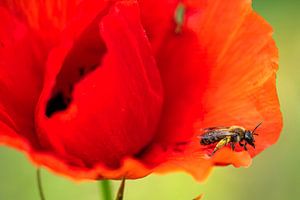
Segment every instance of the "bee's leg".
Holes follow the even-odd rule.
[[[231,142],[231,147],[234,152],[235,149],[235,143],[233,142]]]
[[[244,145],[240,140],[239,145],[242,147],[244,147]]]
[[[214,153],[224,146],[228,144],[230,142],[231,138],[230,136],[226,136],[226,137],[219,141],[213,151],[211,155],[212,157],[214,154]]]
[[[246,143],[243,144],[240,140],[239,145],[244,148],[244,150],[248,151],[246,150],[248,150],[246,146],[248,144]]]

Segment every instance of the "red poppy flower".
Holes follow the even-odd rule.
[[[0,3],[0,142],[26,152],[35,164],[44,166],[54,171],[78,179],[125,178],[139,178],[154,172],[167,172],[177,170],[187,171],[199,180],[205,177],[214,165],[248,166],[253,157],[278,140],[282,122],[276,91],[275,79],[277,68],[277,49],[271,36],[272,28],[251,9],[251,2],[246,0],[236,0],[224,1],[220,0],[182,1],[125,0],[115,1],[102,0],[60,1],[19,0]],[[225,146],[212,157],[207,156],[207,149],[200,145],[197,136],[201,128],[219,125],[239,125],[249,129],[253,128],[263,120],[256,143],[257,148],[244,151],[239,147],[234,152]]]

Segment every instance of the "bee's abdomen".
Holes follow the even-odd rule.
[[[202,135],[200,140],[200,144],[203,145],[209,145],[217,142],[224,138],[224,136],[217,135],[212,133],[208,133],[203,135]]]

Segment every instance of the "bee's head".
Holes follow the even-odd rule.
[[[254,148],[255,148],[255,143],[254,145],[255,140],[254,139],[253,132],[248,130],[246,130],[245,135],[245,141],[249,144]]]
[[[255,143],[254,145],[255,140],[254,139],[254,135],[259,135],[255,133],[255,131],[262,123],[261,121],[252,131],[248,130],[245,131],[245,141],[249,144],[254,148],[255,148]]]

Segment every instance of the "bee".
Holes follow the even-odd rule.
[[[223,147],[229,144],[234,151],[235,147],[236,143],[237,143],[247,151],[247,144],[251,145],[254,149],[255,148],[255,144],[254,135],[259,135],[255,133],[255,131],[262,123],[261,121],[251,132],[251,130],[247,130],[244,128],[240,126],[220,127],[211,127],[203,129],[205,131],[204,134],[199,136],[201,146],[202,145],[209,145],[217,143],[211,155],[212,156],[217,151]]]

